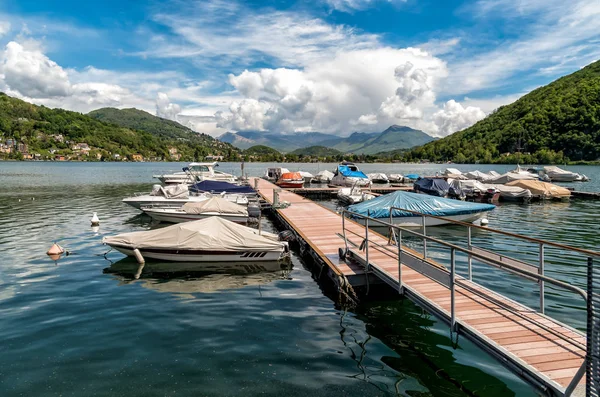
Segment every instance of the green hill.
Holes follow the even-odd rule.
[[[270,147],[263,145],[255,145],[243,151],[244,158],[248,161],[254,158],[259,158],[263,161],[282,161],[284,156],[276,150]]]
[[[67,159],[94,160],[102,159],[107,160],[128,158],[141,160],[140,155],[145,159],[191,161],[195,159],[202,159],[208,154],[220,154],[229,159],[238,159],[238,151],[212,138],[189,132],[158,133],[150,127],[137,126],[141,129],[136,129],[118,125],[114,122],[110,124],[80,113],[34,105],[0,93],[0,142],[11,147],[11,153],[0,153],[6,157],[20,159],[31,155],[40,154],[40,159],[51,158],[60,155]],[[141,130],[147,127],[149,131]]]
[[[321,157],[336,156],[344,154],[338,150],[331,148],[323,146],[309,146],[311,147],[301,148],[296,150],[290,153],[290,154],[294,155],[309,156]]]
[[[512,104],[501,107],[487,117],[471,127],[434,142],[415,149],[405,156],[405,160],[427,159],[431,161],[477,162],[532,163],[561,163],[567,161],[588,161],[600,159],[600,60],[570,75],[561,78],[524,96]]]

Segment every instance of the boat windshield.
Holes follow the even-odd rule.
[[[190,170],[194,172],[210,172],[210,170],[208,166],[204,165],[193,165],[189,167]]]

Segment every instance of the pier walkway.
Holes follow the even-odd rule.
[[[468,250],[446,243],[451,255],[451,269],[427,257],[426,243],[421,253],[402,245],[402,230],[397,229],[393,239],[383,236],[362,225],[295,193],[281,189],[266,180],[255,178],[251,183],[265,200],[274,205],[274,190],[278,190],[278,200],[283,206],[274,206],[275,215],[298,236],[316,258],[327,267],[331,277],[342,286],[370,286],[379,279],[450,324],[452,330],[464,335],[494,356],[507,367],[544,392],[557,396],[585,395],[586,335],[543,314],[543,284],[548,283],[577,293],[587,300],[586,292],[543,275],[543,247],[540,246],[542,271],[529,264],[470,246],[470,228]],[[541,312],[518,303],[470,280],[472,259],[539,282],[541,295]],[[467,254],[469,259],[469,277],[463,277],[455,273],[455,260],[457,254]],[[435,238],[413,233],[432,243],[443,243]]]

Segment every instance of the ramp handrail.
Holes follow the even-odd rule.
[[[369,251],[369,223],[375,223],[388,227],[391,233],[389,243],[394,235],[398,250],[399,292],[403,291],[401,266],[402,248],[402,232],[407,233],[423,239],[423,259],[427,260],[427,241],[435,243],[450,249],[450,272],[449,285],[445,286],[450,289],[451,299],[451,316],[450,323],[452,332],[456,329],[455,310],[455,296],[456,277],[455,260],[457,251],[468,255],[468,272],[469,280],[472,281],[472,258],[476,259],[485,264],[490,264],[502,269],[508,270],[520,276],[536,280],[540,285],[540,301],[542,315],[544,311],[544,282],[548,283],[580,295],[587,304],[588,296],[587,292],[578,287],[544,275],[544,246],[549,246],[584,254],[588,257],[588,261],[593,261],[593,257],[600,258],[600,252],[582,249],[489,228],[458,221],[443,217],[425,214],[410,210],[394,207],[390,208],[389,222],[344,209],[341,210],[343,236],[346,252],[348,252],[348,241],[346,235],[346,226],[345,221],[346,217],[357,219],[364,219],[365,236],[360,248],[364,247],[366,260],[366,271],[370,272]],[[536,273],[510,263],[504,262],[472,250],[471,239],[471,228],[481,229],[512,237],[519,238],[539,244],[540,250],[539,261],[539,271]],[[453,224],[461,225],[468,228],[468,247],[466,248],[426,235],[426,218],[435,218]],[[408,212],[421,217],[422,225],[422,233],[392,223],[394,210]],[[581,366],[565,390],[564,394],[569,397],[585,373],[587,360],[586,356]],[[520,261],[507,256],[515,262]],[[398,231],[398,238],[395,237]]]

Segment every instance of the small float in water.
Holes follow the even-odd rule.
[[[187,222],[153,230],[127,233],[103,238],[103,243],[129,256],[134,256],[140,262],[147,259],[182,262],[241,262],[274,261],[281,259],[289,255],[288,242],[278,241],[278,236],[234,223],[218,217],[211,217],[200,221]]]

